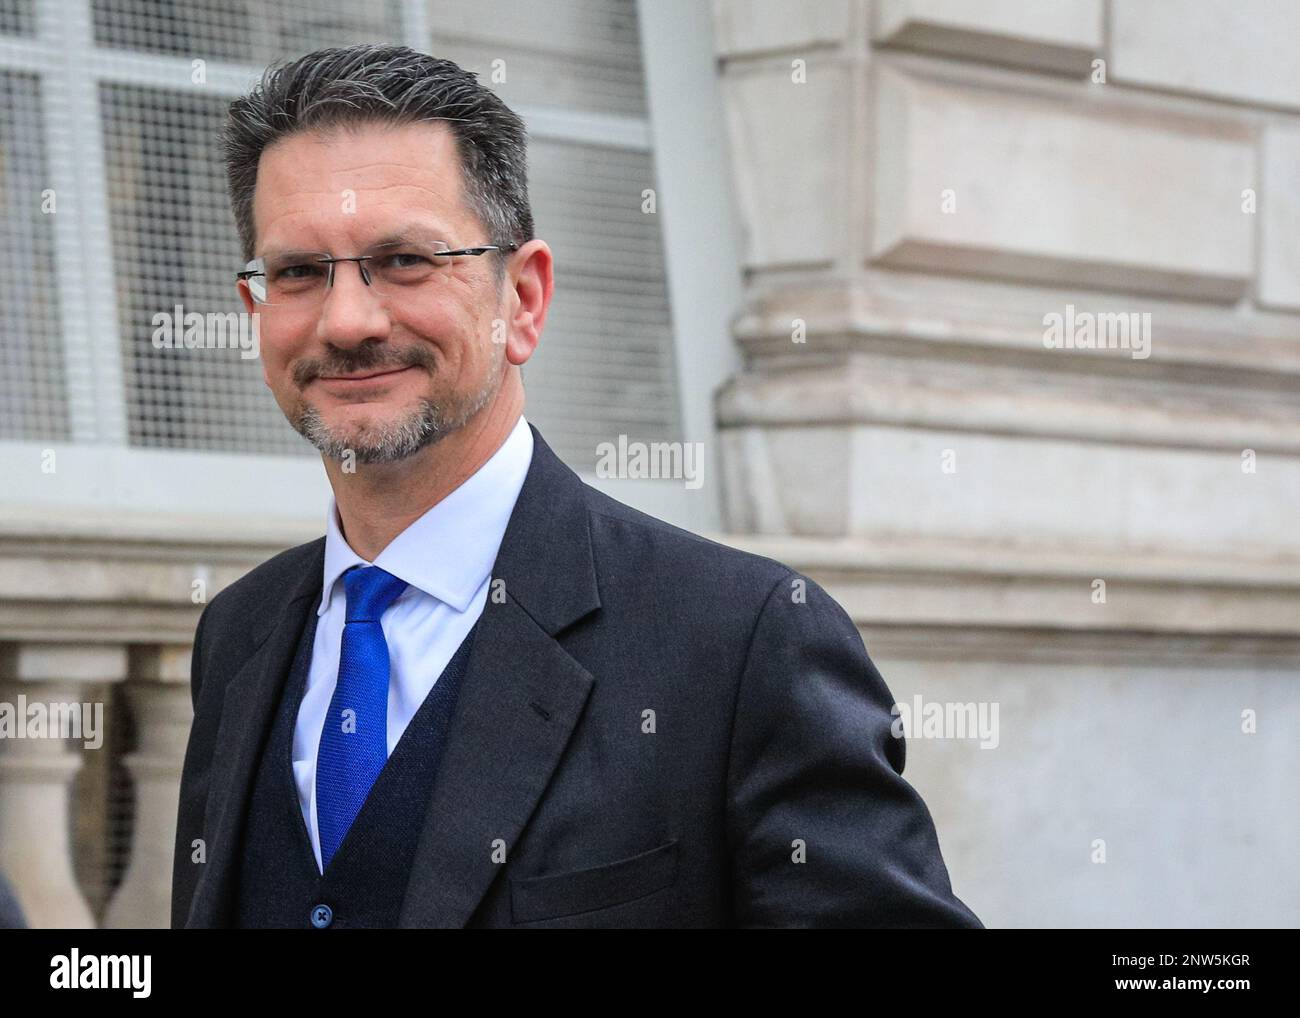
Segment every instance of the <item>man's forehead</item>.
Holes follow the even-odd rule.
[[[371,209],[364,213],[359,208],[356,214],[340,215],[336,208],[318,212],[306,209],[293,214],[272,217],[258,235],[260,254],[268,255],[290,252],[327,252],[343,246],[353,246],[359,249],[391,244],[440,241],[454,245],[467,228],[423,206],[408,205]]]
[[[441,122],[424,122],[397,126],[371,123],[294,132],[268,145],[259,159],[258,181],[283,187],[329,188],[353,178],[359,186],[380,187],[393,183],[457,192],[460,180],[458,147],[453,132]]]
[[[343,232],[368,246],[400,239],[443,239],[463,228],[468,214],[462,199],[461,172],[452,133],[445,125],[434,122],[398,126],[365,124],[355,128],[300,132],[282,139],[267,148],[260,160],[253,208],[260,242],[265,249],[326,250],[315,237]]]
[[[264,149],[263,157],[289,149],[312,149],[319,154],[345,161],[355,157],[358,162],[371,161],[377,152],[414,154],[422,164],[432,159],[455,160],[457,153],[456,135],[446,122],[436,120],[397,124],[372,121],[336,124],[318,128],[300,128],[278,138]]]

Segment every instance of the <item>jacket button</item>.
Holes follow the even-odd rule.
[[[316,928],[321,929],[328,927],[332,923],[333,915],[332,909],[327,905],[323,904],[319,904],[313,907],[310,917],[311,924]]]

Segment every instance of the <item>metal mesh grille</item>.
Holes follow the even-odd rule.
[[[87,688],[88,702],[101,702],[105,704],[104,722],[105,744],[98,749],[80,749],[81,765],[72,783],[70,821],[74,874],[97,926],[105,925],[109,906],[129,867],[136,810],[134,783],[124,759],[136,750],[138,739],[135,718],[124,689],[116,684]]]
[[[597,444],[623,432],[636,439],[666,441],[678,438],[676,389],[671,376],[671,325],[666,295],[665,267],[657,216],[641,212],[641,190],[654,186],[652,159],[645,153],[568,143],[535,142],[530,151],[530,173],[538,232],[551,246],[556,258],[556,289],[540,347],[526,366],[528,414],[560,456],[577,469],[594,467]]]
[[[373,42],[400,43],[400,2],[347,0],[269,3],[264,0],[188,0],[180,5],[171,0],[93,0],[94,37],[98,46],[262,66],[286,56],[295,56],[321,47]]]
[[[43,190],[48,187],[43,126],[40,115],[40,82],[33,76],[0,72],[0,220],[4,223],[0,277],[0,349],[0,438],[19,440],[64,440],[69,434],[58,309],[58,288],[53,249],[53,217],[59,213],[43,211]]]
[[[173,313],[175,306],[205,314],[244,311],[234,290],[232,274],[241,257],[225,193],[225,178],[216,141],[226,106],[225,100],[107,83],[100,88],[111,233],[118,285],[117,300],[130,439],[132,445],[174,448],[308,455],[314,451],[288,427],[264,386],[259,361],[241,359],[237,350],[159,350],[153,344],[155,313]]]
[[[33,35],[35,31],[35,19],[34,0],[0,0],[0,34]]]
[[[555,107],[639,117],[647,116],[635,0],[567,0],[545,3],[526,3],[515,0],[428,0],[428,19],[433,38],[430,51],[478,74],[481,82],[494,88],[508,104]]]

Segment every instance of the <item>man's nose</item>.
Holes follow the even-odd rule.
[[[391,325],[383,297],[363,281],[360,261],[340,261],[333,264],[333,283],[324,292],[318,323],[318,338],[336,345],[358,344],[372,338],[387,338]]]

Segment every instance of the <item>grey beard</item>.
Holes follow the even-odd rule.
[[[323,454],[331,459],[341,462],[350,454],[357,463],[391,463],[407,458],[462,427],[489,402],[496,390],[495,385],[489,384],[469,402],[457,408],[438,405],[426,397],[420,400],[419,406],[394,423],[366,429],[363,439],[352,442],[343,440],[328,429],[315,406],[307,406],[293,423],[296,430]]]

